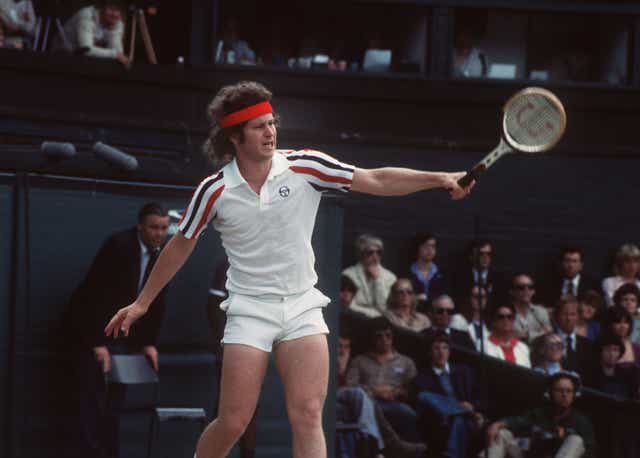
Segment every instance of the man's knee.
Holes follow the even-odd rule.
[[[570,434],[572,435],[567,436],[557,454],[556,453],[556,458],[578,458],[584,455],[585,451],[584,443],[583,438],[575,434]]]
[[[292,403],[289,407],[289,411],[292,427],[295,429],[301,429],[306,430],[311,429],[315,429],[321,426],[322,420],[322,414],[324,399],[324,397],[318,397],[310,398]]]
[[[217,424],[225,431],[225,434],[236,439],[240,438],[247,428],[253,415],[246,415],[235,413],[234,414],[220,415],[216,420]]]

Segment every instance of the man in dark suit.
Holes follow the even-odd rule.
[[[412,382],[412,396],[418,412],[422,413],[421,422],[429,444],[438,452],[447,451],[446,455],[453,458],[466,457],[473,433],[484,420],[479,411],[477,389],[471,368],[449,362],[451,340],[446,333],[439,331],[434,333],[428,344],[429,363],[421,370]]]
[[[73,294],[67,312],[69,318],[64,321],[71,324],[70,337],[76,341],[70,342],[78,356],[77,379],[82,396],[80,409],[81,433],[79,437],[85,456],[108,457],[118,457],[117,419],[106,406],[118,402],[119,393],[112,389],[108,397],[105,378],[111,367],[111,354],[116,353],[143,353],[154,369],[158,371],[158,355],[156,344],[165,312],[166,288],[157,298],[150,312],[137,323],[127,339],[114,340],[105,336],[104,329],[110,318],[119,308],[134,301],[145,282],[166,240],[169,223],[169,217],[166,209],[158,203],[148,203],[140,210],[136,227],[114,234],[105,241],[95,258],[86,277]]]
[[[574,296],[564,296],[557,304],[554,315],[555,323],[554,328],[563,341],[564,349],[564,357],[562,361],[562,366],[564,370],[576,372],[583,378],[588,376],[592,373],[595,357],[593,344],[591,340],[585,337],[578,335],[575,331],[578,318],[578,303]]]
[[[456,302],[460,302],[466,300],[473,286],[477,285],[483,287],[489,295],[489,305],[494,304],[506,298],[505,283],[504,275],[496,270],[492,264],[493,250],[491,242],[485,239],[479,239],[472,242],[469,251],[468,257],[469,263],[457,271],[453,280],[453,297]]]
[[[451,319],[455,309],[453,299],[447,295],[442,295],[433,299],[428,313],[432,323],[431,327],[424,331],[425,336],[427,340],[433,337],[436,332],[443,332],[448,336],[452,344],[472,351],[476,350],[475,346],[471,338],[467,332],[461,331],[450,327]]]
[[[544,288],[543,297],[543,303],[548,307],[554,307],[557,301],[564,295],[572,295],[576,297],[582,296],[586,291],[591,290],[600,291],[601,288],[596,279],[588,275],[583,273],[583,266],[584,254],[582,249],[578,247],[567,247],[562,251],[558,261],[559,266],[557,274],[547,280]]]

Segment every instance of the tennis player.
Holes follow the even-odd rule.
[[[453,199],[464,198],[472,186],[462,188],[456,183],[465,173],[428,172],[402,168],[361,169],[341,162],[328,155],[312,150],[290,151],[276,150],[277,116],[270,103],[272,93],[257,82],[242,82],[221,88],[208,109],[214,123],[207,145],[212,158],[219,161],[230,156],[232,160],[218,172],[200,183],[179,225],[179,232],[169,241],[156,263],[146,284],[135,302],[119,310],[105,328],[106,335],[127,335],[132,324],[145,313],[157,294],[182,266],[195,247],[198,238],[210,222],[219,231],[229,262],[227,286],[229,297],[221,305],[228,316],[223,338],[224,352],[218,416],[201,435],[196,450],[198,458],[225,457],[243,432],[254,412],[271,351],[284,386],[287,411],[293,434],[293,456],[297,458],[325,458],[327,453],[322,426],[322,412],[328,384],[329,356],[326,335],[328,331],[321,311],[331,300],[314,287],[317,281],[311,240],[317,211],[322,193],[329,191],[346,192],[350,190],[376,195],[403,195],[433,188],[446,188]]]

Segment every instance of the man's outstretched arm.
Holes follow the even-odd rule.
[[[119,310],[105,328],[105,334],[117,337],[121,331],[126,337],[133,322],[145,313],[155,298],[182,266],[192,252],[197,242],[197,238],[188,239],[179,231],[171,239],[161,253],[151,272],[147,281],[135,302]]]
[[[382,196],[394,196],[405,195],[424,190],[439,188],[447,189],[453,199],[459,199],[465,197],[474,185],[462,189],[456,181],[464,176],[466,172],[438,172],[420,171],[406,168],[386,167],[375,169],[366,169],[356,168],[354,174],[351,188],[353,191]]]

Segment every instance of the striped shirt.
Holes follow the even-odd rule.
[[[305,292],[315,285],[317,278],[314,267],[315,261],[311,240],[317,212],[322,193],[329,191],[347,192],[351,186],[355,167],[340,162],[328,155],[312,150],[278,151],[274,154],[269,174],[258,195],[253,191],[240,173],[235,159],[219,171],[201,182],[184,214],[178,229],[189,239],[200,236],[210,221],[219,232],[230,264],[227,274],[227,288],[230,292],[252,296],[267,295],[286,296]]]

